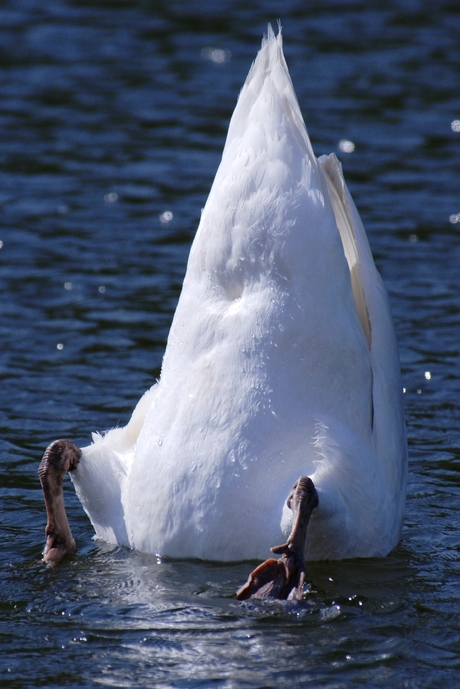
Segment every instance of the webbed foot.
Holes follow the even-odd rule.
[[[46,541],[42,560],[51,564],[56,564],[66,555],[75,550],[75,542],[72,535],[65,510],[63,491],[63,479],[66,473],[75,469],[82,455],[81,450],[68,440],[56,440],[46,450],[39,466],[38,475],[42,486],[47,514],[47,524],[45,529]]]
[[[305,579],[305,543],[308,524],[312,513],[319,503],[318,496],[312,480],[308,477],[302,477],[294,484],[286,503],[293,513],[293,524],[290,536],[285,544],[271,548],[272,552],[281,555],[280,559],[270,558],[256,568],[250,575],[245,585],[239,589],[236,595],[238,600],[245,600],[251,598],[264,599],[301,600],[303,596],[303,587]]]

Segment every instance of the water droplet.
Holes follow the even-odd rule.
[[[456,119],[457,120],[453,120],[451,124],[451,127],[454,132],[460,132],[460,120]]]
[[[110,192],[104,195],[104,201],[107,203],[115,203],[118,199],[118,194],[115,192]]]
[[[429,371],[425,371],[424,376],[426,380],[430,380],[432,377],[431,372]]]
[[[460,213],[456,213],[458,214],[452,214],[449,216],[449,220],[451,224],[455,224],[460,223]]]
[[[64,284],[64,288],[67,290],[72,290],[73,288],[72,282],[65,282]]]
[[[57,349],[59,350],[63,350],[64,346],[64,344],[62,343],[58,343],[56,346]]]
[[[102,285],[98,287],[98,292],[102,294],[106,292],[106,287]]]

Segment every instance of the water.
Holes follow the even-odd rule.
[[[459,299],[458,295],[460,247],[459,134],[453,122],[460,119],[460,14],[457,2],[392,1],[278,2],[131,1],[9,0],[0,5],[0,237],[1,333],[0,478],[0,687],[269,687],[280,686],[347,687],[443,687],[456,685],[460,663]],[[66,499],[79,554],[55,570],[40,565],[45,515],[36,469],[45,445],[59,436],[87,445],[90,431],[126,422],[136,401],[159,373],[166,337],[181,285],[189,249],[223,146],[229,117],[268,20],[283,20],[286,57],[316,153],[338,152],[390,295],[400,345],[410,452],[410,478],[404,534],[400,546],[387,559],[311,564],[308,603],[302,609],[236,603],[233,594],[247,576],[248,564],[157,563],[156,558],[93,542],[91,528],[70,486]]]

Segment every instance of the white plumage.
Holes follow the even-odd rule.
[[[291,487],[300,475],[311,476],[321,501],[311,517],[307,538],[307,560],[386,555],[398,542],[403,518],[407,459],[397,347],[385,289],[375,267],[362,223],[343,179],[340,163],[334,155],[315,159],[283,55],[281,37],[270,30],[245,82],[232,118],[222,158],[191,249],[183,289],[171,327],[159,382],[143,396],[127,426],[93,438],[73,476],[77,492],[99,538],[163,556],[231,561],[266,557],[270,547],[283,539],[280,528],[289,530],[290,510],[283,506]]]

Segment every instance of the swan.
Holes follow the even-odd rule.
[[[270,26],[242,89],[231,120],[223,153],[191,250],[181,294],[168,337],[160,378],[141,398],[126,426],[93,436],[93,443],[81,450],[68,440],[55,441],[46,451],[39,471],[48,514],[44,560],[53,563],[75,548],[62,499],[62,475],[70,470],[75,489],[99,539],[170,558],[233,561],[263,559],[274,542],[287,535],[286,543],[273,549],[282,559],[270,559],[251,574],[241,598],[265,589],[299,591],[304,580],[304,561],[385,556],[399,542],[405,505],[407,453],[398,350],[386,291],[372,257],[366,234],[335,154],[315,158],[283,54],[281,26],[276,36]],[[273,585],[272,570],[280,572],[284,583]]]

